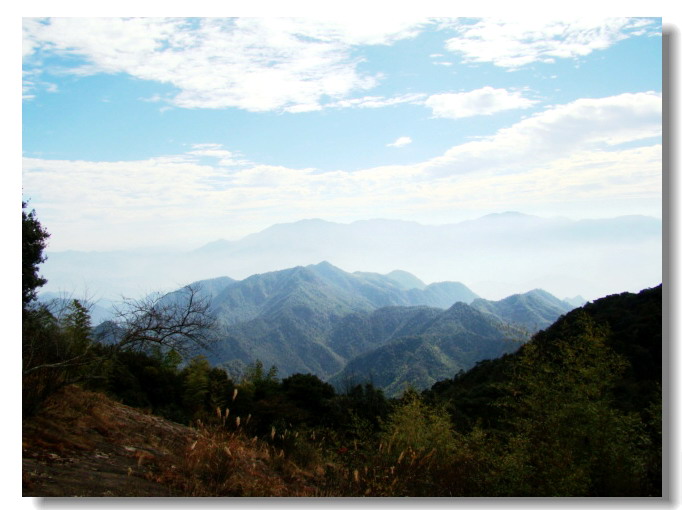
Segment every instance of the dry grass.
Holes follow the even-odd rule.
[[[222,424],[222,414],[215,425],[190,428],[118,403],[101,394],[70,386],[52,396],[35,416],[23,421],[24,469],[22,475],[25,496],[183,496],[187,497],[244,496],[260,497],[275,496],[318,496],[320,491],[316,487],[317,476],[301,469],[280,449],[272,446],[263,440],[247,436],[242,428],[229,430]]]
[[[75,496],[80,495],[219,497],[239,496],[259,497],[383,496],[414,495],[415,485],[428,492],[433,469],[439,469],[432,453],[397,448],[386,443],[373,448],[353,443],[339,449],[321,433],[271,429],[264,439],[249,436],[242,425],[236,428],[236,420],[217,410],[212,424],[186,427],[115,402],[101,394],[70,386],[52,397],[36,416],[24,422],[23,440],[25,463],[23,478],[25,495]],[[52,488],[45,483],[54,480]]]
[[[292,462],[287,459],[284,452],[255,437],[250,438],[239,431],[231,431],[219,426],[203,426],[199,429],[197,439],[185,449],[182,460],[178,465],[170,467],[160,474],[157,481],[171,486],[186,496],[214,497],[219,496],[286,497],[316,496],[320,494],[313,475],[300,469]]]
[[[94,449],[104,438],[111,445],[128,445],[138,449],[153,449],[161,446],[161,453],[169,453],[178,446],[183,444],[196,433],[189,428],[120,404],[99,393],[84,390],[76,386],[69,386],[45,402],[43,407],[33,418],[23,421],[23,449],[33,449],[37,447],[63,452]]]

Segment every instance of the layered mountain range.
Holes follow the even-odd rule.
[[[369,381],[386,390],[389,395],[399,394],[407,385],[424,389],[439,380],[471,367],[478,361],[515,351],[535,331],[572,309],[572,305],[540,290],[509,297],[501,301],[485,301],[459,282],[441,282],[427,285],[411,274],[401,271],[384,274],[364,272],[348,273],[326,262],[254,275],[240,281],[224,277],[193,283],[199,292],[211,298],[212,309],[219,323],[218,341],[205,354],[213,364],[224,367],[237,378],[247,365],[259,360],[266,366],[275,365],[282,377],[297,373],[312,373],[329,380],[342,389],[344,385]],[[164,299],[173,300],[177,293],[170,293]]]

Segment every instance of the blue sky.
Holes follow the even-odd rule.
[[[126,18],[23,18],[22,191],[52,234],[50,250],[106,250],[158,245],[192,248],[219,238],[236,239],[276,223],[315,217],[342,222],[374,218],[408,219],[430,224],[450,223],[508,210],[540,215],[579,218],[642,214],[661,217],[661,18],[531,19],[370,17],[361,19],[263,18],[232,19]]]

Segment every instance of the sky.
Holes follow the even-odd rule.
[[[548,217],[603,218],[634,214],[662,217],[662,18],[429,18],[384,16],[345,18],[22,18],[22,193],[51,234],[49,250],[103,251],[157,246],[192,249],[217,239],[236,239],[274,224],[316,218],[345,223],[372,218],[406,219],[426,224],[453,223],[507,210]]]

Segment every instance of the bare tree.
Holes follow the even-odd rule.
[[[137,300],[126,299],[116,310],[114,318],[96,329],[95,339],[110,344],[108,348],[93,342],[92,332],[88,308],[78,300],[57,300],[49,307],[45,305],[35,306],[24,310],[22,333],[22,409],[24,416],[33,414],[47,397],[65,385],[82,380],[103,379],[107,377],[103,368],[109,361],[116,360],[118,351],[127,350],[137,350],[149,353],[154,346],[166,351],[173,350],[185,358],[198,349],[209,349],[211,343],[216,337],[213,328],[215,320],[210,312],[209,298],[198,294],[198,287],[188,286],[178,291],[165,295],[153,295]]]
[[[120,350],[146,350],[153,346],[174,350],[185,356],[199,349],[208,349],[215,338],[213,334],[215,319],[210,310],[210,298],[200,295],[198,285],[189,285],[176,292],[164,295],[151,295],[137,300],[125,299],[123,305],[116,308],[113,320],[109,322],[109,333]]]

